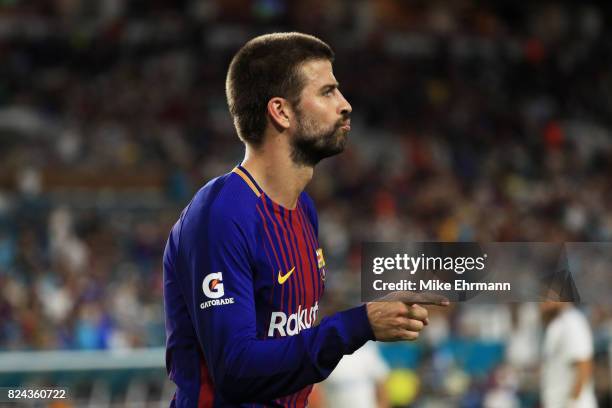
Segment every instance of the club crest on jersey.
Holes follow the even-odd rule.
[[[318,268],[320,272],[321,280],[325,281],[325,272],[326,274],[325,267],[325,262],[323,254],[323,249],[319,247],[316,251],[317,258]]]

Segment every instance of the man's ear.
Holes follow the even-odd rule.
[[[267,112],[273,125],[280,131],[286,130],[290,127],[291,121],[293,114],[289,103],[285,98],[275,97],[270,99],[267,105]]]

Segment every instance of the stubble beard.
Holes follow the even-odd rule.
[[[298,128],[291,141],[291,159],[296,165],[313,167],[323,159],[340,153],[344,150],[347,140],[347,131],[343,129],[341,121],[327,128],[321,128],[317,122],[307,117],[301,111],[296,109],[296,113],[298,124]]]

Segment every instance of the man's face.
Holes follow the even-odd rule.
[[[557,315],[564,308],[568,305],[568,303],[560,301],[560,297],[557,291],[550,289],[546,293],[546,297],[544,301],[540,303],[540,311],[543,318],[545,322],[549,321]]]
[[[324,158],[340,153],[344,150],[350,128],[350,114],[353,109],[338,89],[338,83],[333,74],[331,62],[326,60],[312,60],[303,64],[301,70],[304,81],[304,87],[301,94],[299,104],[293,107],[296,115],[296,121],[291,141],[292,149],[292,159],[296,164],[313,166]]]

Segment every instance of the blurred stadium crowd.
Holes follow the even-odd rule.
[[[0,349],[87,349],[162,346],[164,341],[161,298],[161,256],[170,227],[195,190],[207,180],[230,170],[243,156],[225,103],[224,80],[229,60],[237,48],[255,34],[288,29],[312,33],[329,42],[336,52],[335,74],[354,111],[350,146],[343,155],[320,165],[308,190],[319,208],[320,232],[330,267],[326,300],[330,309],[358,302],[361,241],[407,241],[609,241],[612,237],[612,70],[611,5],[503,2],[498,5],[469,1],[285,1],[281,0],[177,1],[109,0],[102,2],[59,0],[45,2],[0,0]],[[434,320],[425,340],[402,358],[388,357],[393,366],[421,372],[421,389],[444,395],[459,395],[467,406],[490,390],[504,390],[528,404],[536,391],[528,374],[520,380],[507,373],[510,364],[535,374],[539,326],[529,305],[455,308]],[[612,311],[593,306],[586,308],[596,337],[599,398],[610,398],[607,348]],[[435,373],[451,369],[453,381],[441,385]],[[458,357],[477,346],[474,367]]]

